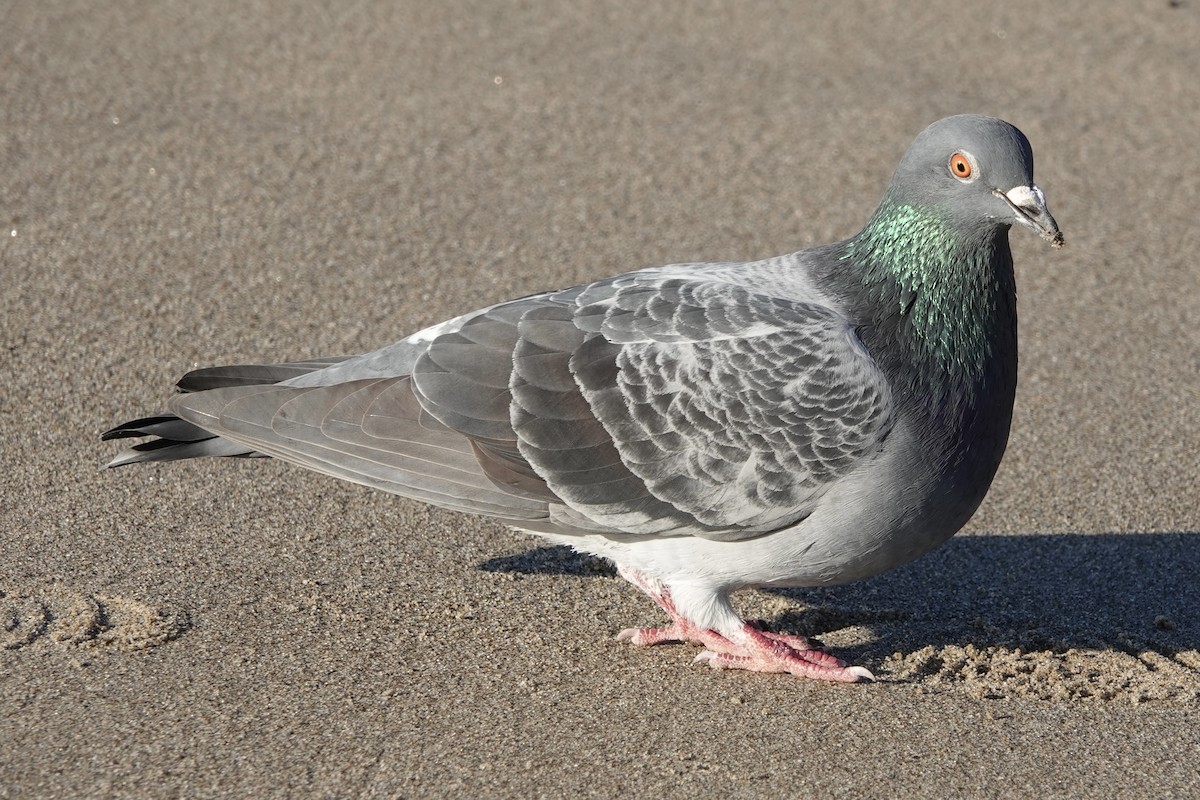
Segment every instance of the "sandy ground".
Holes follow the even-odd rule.
[[[1200,789],[1200,269],[1200,148],[1200,2],[950,3],[921,4],[710,4],[408,3],[11,3],[0,26],[0,373],[0,797],[217,796],[811,797],[1194,796]],[[969,111],[1006,117],[1033,140],[1040,179],[1069,243],[1060,253],[1026,234],[1013,234],[1021,298],[1022,374],[1010,451],[987,501],[965,532],[927,559],[862,584],[822,591],[744,594],[740,607],[785,630],[816,634],[881,677],[874,685],[841,686],[692,666],[693,647],[631,648],[609,641],[619,627],[657,622],[656,609],[603,565],[471,519],[263,461],[208,462],[98,471],[117,448],[96,441],[107,426],[159,408],[176,378],[192,366],[361,352],[456,313],[508,297],[662,262],[763,257],[850,235],[866,219],[910,138],[936,117]]]

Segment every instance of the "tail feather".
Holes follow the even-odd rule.
[[[193,442],[211,438],[215,435],[170,413],[128,421],[101,434],[102,441],[124,438],[155,436],[181,442]]]
[[[185,392],[197,392],[211,389],[241,386],[274,384],[316,371],[340,362],[347,360],[350,356],[341,356],[267,365],[231,365],[203,368],[189,372],[183,376],[177,384],[179,390]]]
[[[265,455],[226,439],[217,436],[209,435],[206,439],[191,441],[176,441],[168,439],[156,439],[138,444],[121,452],[104,466],[108,469],[135,463],[181,460],[202,457],[266,457]]]
[[[135,445],[121,452],[105,466],[111,468],[134,463],[180,460],[201,457],[267,457],[261,453],[221,437],[172,414],[160,414],[126,422],[103,433],[100,440],[109,440],[140,437],[159,437]],[[180,391],[189,393],[229,387],[273,384],[315,371],[343,361],[349,357],[332,357],[268,365],[235,365],[206,368],[192,371],[184,375],[176,385]]]

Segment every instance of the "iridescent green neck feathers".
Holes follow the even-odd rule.
[[[1015,295],[1006,228],[964,230],[933,211],[886,199],[861,232],[847,243],[842,259],[856,265],[869,303],[884,317],[898,321],[916,355],[944,374],[981,377],[997,348],[1009,344],[1002,328],[1015,322],[1013,302]]]

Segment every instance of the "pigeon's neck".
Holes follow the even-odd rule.
[[[862,231],[844,244],[840,273],[872,331],[863,331],[867,338],[894,343],[889,366],[937,394],[961,388],[985,392],[987,384],[1015,382],[1016,327],[1014,282],[1006,228],[993,226],[965,231],[932,211],[886,198]]]

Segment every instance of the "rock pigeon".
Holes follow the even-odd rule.
[[[652,598],[671,619],[667,628],[622,630],[617,638],[640,646],[682,640],[705,648],[696,659],[710,665],[850,682],[874,678],[865,667],[846,665],[817,642],[742,620],[729,603],[729,592],[745,588],[819,586],[855,581],[900,565],[938,546],[960,529],[980,504],[1001,461],[1010,427],[1017,375],[1016,297],[1008,231],[1016,223],[1060,246],[1064,240],[1033,177],[1032,147],[1019,129],[999,119],[957,115],[929,125],[910,145],[875,211],[860,232],[845,241],[748,263],[687,263],[645,269],[474,310],[365,355],[276,364],[208,368],[186,374],[163,415],[128,422],[103,434],[103,439],[154,436],[117,456],[108,466],[206,456],[272,456],[312,470],[454,510],[477,514],[615,562],[620,574]]]

